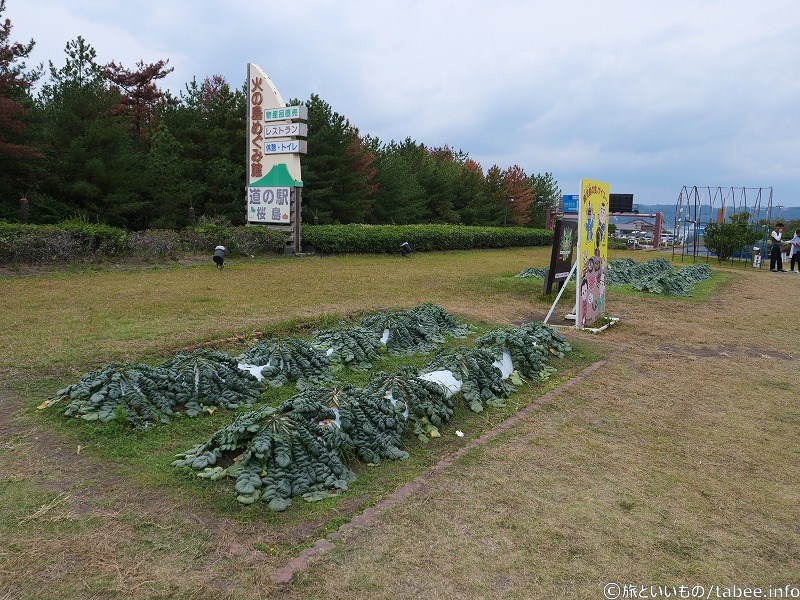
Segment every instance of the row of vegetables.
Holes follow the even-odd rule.
[[[135,428],[166,421],[179,412],[192,417],[221,408],[234,409],[254,403],[267,385],[277,387],[293,382],[299,392],[279,406],[261,406],[241,414],[205,441],[179,455],[173,464],[206,479],[235,478],[236,499],[247,505],[261,499],[273,510],[285,510],[296,496],[315,501],[346,489],[355,476],[345,461],[351,455],[368,464],[407,458],[402,439],[407,431],[423,442],[440,435],[439,429],[453,418],[454,401],[463,401],[472,411],[481,412],[488,406],[502,406],[505,398],[526,380],[544,380],[555,370],[547,364],[551,355],[562,356],[572,348],[555,330],[538,322],[492,331],[479,337],[472,345],[438,352],[420,369],[405,367],[393,373],[376,372],[363,387],[335,383],[336,369],[369,370],[382,353],[398,354],[428,352],[450,337],[465,337],[469,329],[438,306],[426,304],[407,311],[383,312],[368,316],[359,326],[317,332],[311,342],[295,338],[262,340],[236,358],[208,349],[180,353],[159,366],[111,364],[89,373],[39,406],[45,408],[66,403],[65,415],[92,421],[108,421],[122,417]]]
[[[651,293],[687,296],[691,294],[694,285],[712,276],[714,270],[708,265],[702,263],[683,268],[675,268],[663,257],[654,259],[639,263],[627,258],[610,261],[608,272],[607,285],[614,285],[630,284],[634,289]]]
[[[661,257],[639,263],[628,258],[623,258],[609,261],[606,276],[606,286],[631,285],[634,289],[651,293],[687,296],[691,294],[694,284],[709,278],[713,275],[713,270],[706,264],[697,264],[684,268],[676,268],[671,266],[668,260]],[[535,277],[544,278],[546,274],[545,268],[530,267],[515,275],[520,278]]]

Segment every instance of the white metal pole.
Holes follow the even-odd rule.
[[[577,269],[578,261],[576,260],[571,269],[567,277],[564,281],[556,297],[554,302],[549,311],[543,322],[546,325],[553,312],[559,300],[565,289],[567,284]]]

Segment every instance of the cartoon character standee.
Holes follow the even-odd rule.
[[[599,250],[601,244],[606,235],[607,221],[606,207],[604,201],[600,207],[598,219],[598,224],[596,234],[596,248]]]
[[[569,227],[564,227],[561,241],[559,251],[562,259],[566,259],[570,254],[572,250],[572,236],[573,230]]]
[[[585,226],[586,232],[586,241],[587,245],[592,242],[594,230],[594,217],[591,204],[588,204],[587,209],[587,214]]]
[[[598,278],[598,307],[600,312],[603,313],[605,312],[605,306],[606,276],[604,272],[600,271]]]
[[[580,328],[584,328],[586,324],[586,320],[588,307],[588,296],[589,298],[588,282],[584,279],[582,283],[580,292],[581,312],[581,316],[579,324]]]

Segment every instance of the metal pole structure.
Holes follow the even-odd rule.
[[[552,306],[551,307],[544,320],[543,323],[546,324],[551,316],[561,296],[566,288],[567,284],[577,269],[578,264],[578,260],[576,260],[571,269],[567,277],[561,286]],[[576,328],[577,326],[577,311],[576,313]],[[577,301],[576,304],[577,307]]]
[[[509,203],[514,202],[514,198],[509,195],[507,195],[504,199],[504,215],[503,226],[506,227],[507,225],[507,219],[508,207]]]
[[[655,249],[660,249],[662,233],[663,225],[663,212],[657,212],[656,215],[654,230],[654,235],[653,244]]]
[[[301,237],[302,233],[302,220],[301,216],[302,212],[302,187],[298,186],[294,187],[295,205],[293,240],[293,249],[296,254],[300,253],[302,248],[302,241]]]

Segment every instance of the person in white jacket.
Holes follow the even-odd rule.
[[[770,271],[785,272],[783,268],[781,253],[782,233],[783,223],[777,223],[775,229],[771,234],[771,238],[772,242],[770,260]]]
[[[795,262],[797,263],[798,269],[797,273],[800,273],[800,229],[797,229],[794,236],[791,241],[790,260],[791,258],[790,267],[790,271],[794,271]]]
[[[224,260],[227,253],[226,247],[222,245],[218,245],[215,249],[214,254],[212,258],[215,263],[220,270],[224,268]]]

